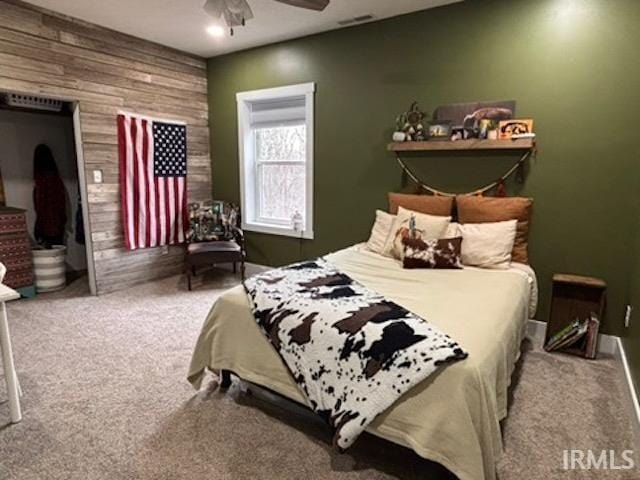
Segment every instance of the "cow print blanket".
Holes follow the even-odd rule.
[[[341,450],[348,448],[374,418],[394,403],[401,395],[426,378],[441,364],[466,358],[467,354],[456,342],[423,319],[356,282],[323,258],[273,270],[250,278],[245,283],[253,314],[262,331],[277,351],[308,399],[313,410],[324,418],[335,429],[333,444]]]

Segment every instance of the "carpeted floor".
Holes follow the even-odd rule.
[[[17,367],[24,392],[24,421],[9,426],[7,402],[0,403],[0,479],[43,480],[284,479],[352,479],[427,478],[433,480],[450,477],[445,471],[407,450],[365,434],[347,454],[336,454],[330,447],[330,431],[307,412],[266,401],[263,395],[244,395],[236,383],[227,393],[218,392],[212,376],[207,389],[195,394],[185,379],[191,351],[203,321],[217,294],[238,282],[232,275],[220,273],[193,292],[187,292],[182,278],[174,277],[101,297],[86,296],[86,285],[79,280],[62,292],[42,295],[36,299],[11,302],[8,307]],[[621,370],[611,358],[590,362],[570,356],[545,354],[525,342],[523,359],[514,377],[510,414],[504,426],[505,454],[499,464],[500,480],[531,480],[599,478],[640,479],[639,471],[567,472],[561,470],[563,449],[582,448],[622,450],[634,448],[633,425]],[[5,400],[4,378],[0,378],[0,402]]]

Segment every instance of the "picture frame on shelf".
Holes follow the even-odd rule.
[[[452,127],[451,132],[451,138],[450,136],[451,141],[455,141],[462,140],[467,138],[466,135],[464,127],[460,126],[454,126],[456,127]]]
[[[534,122],[533,119],[512,119],[508,120],[503,120],[498,123],[498,139],[503,140],[510,139],[514,135],[528,134],[533,133],[533,126]]]
[[[430,141],[439,141],[450,140],[451,136],[451,124],[447,122],[441,122],[430,125],[428,129]]]

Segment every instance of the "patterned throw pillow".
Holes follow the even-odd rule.
[[[430,240],[424,241],[418,238],[413,238],[408,236],[403,239],[404,248],[403,268],[409,269],[422,268],[445,269],[462,269],[461,254],[462,237],[448,238],[436,240]]]
[[[394,221],[390,235],[387,239],[383,255],[395,257],[397,259],[402,260],[404,252],[404,246],[401,240],[406,237],[419,238],[425,241],[436,239],[443,238],[446,231],[451,221],[451,217],[436,216],[415,212],[399,207],[397,216]]]

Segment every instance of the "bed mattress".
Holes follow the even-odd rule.
[[[367,428],[368,432],[411,449],[423,457],[441,464],[463,480],[495,479],[495,464],[503,450],[499,421],[507,415],[507,391],[514,365],[518,358],[528,319],[533,317],[538,296],[534,272],[528,266],[515,264],[508,271],[467,268],[460,270],[404,270],[398,261],[372,253],[359,245],[325,256],[328,260],[354,279],[434,324],[458,342],[469,354],[468,358],[438,371],[402,396]],[[241,285],[219,296],[206,320],[194,351],[188,379],[198,389],[207,370],[229,369],[245,380],[268,388],[295,401],[306,404],[306,399],[275,350],[261,332],[251,313],[246,294]]]

